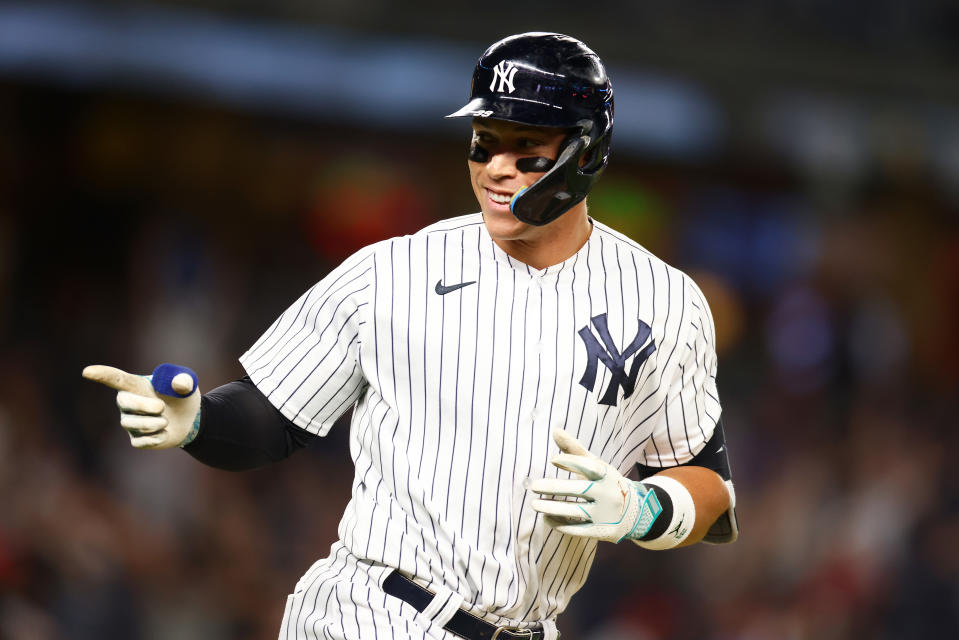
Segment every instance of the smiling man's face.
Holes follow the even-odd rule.
[[[486,162],[468,161],[471,183],[483,214],[487,228],[494,239],[507,240],[521,240],[524,236],[535,233],[536,228],[521,222],[512,215],[509,205],[514,194],[523,187],[528,187],[545,174],[541,172],[523,173],[516,168],[516,161],[521,158],[534,157],[556,158],[560,147],[567,134],[565,130],[560,128],[532,126],[500,120],[486,119],[474,119],[473,124],[473,139],[471,144],[477,144],[489,153]]]

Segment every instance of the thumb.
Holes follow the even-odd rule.
[[[587,449],[574,437],[566,431],[562,429],[556,429],[553,433],[554,440],[562,452],[576,455],[587,456],[591,456]]]
[[[92,365],[85,368],[82,373],[83,378],[103,384],[118,391],[127,391],[141,396],[154,397],[154,387],[146,377],[129,373],[114,367],[103,365]]]
[[[177,365],[165,363],[157,366],[152,375],[152,386],[159,394],[181,398],[191,395],[198,388],[198,379],[196,374],[189,368]]]

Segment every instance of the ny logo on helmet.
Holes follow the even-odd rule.
[[[498,63],[493,69],[494,73],[492,82],[490,86],[490,91],[503,92],[508,90],[508,94],[514,92],[514,86],[513,82],[517,69],[513,63],[503,60]],[[499,83],[497,89],[497,80]]]
[[[614,407],[619,386],[624,389],[624,399],[630,397],[634,390],[640,367],[656,349],[654,339],[640,351],[652,332],[650,326],[640,320],[637,334],[629,345],[622,353],[619,352],[608,329],[606,313],[591,318],[591,323],[598,333],[602,343],[595,336],[589,326],[584,327],[577,332],[583,340],[587,350],[587,362],[586,369],[579,383],[591,392],[595,385],[599,361],[613,374],[604,393],[599,403]],[[635,355],[628,374],[626,370],[626,361]]]

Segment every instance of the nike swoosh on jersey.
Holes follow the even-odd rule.
[[[440,295],[444,295],[475,283],[475,281],[466,282],[448,286],[444,286],[441,279],[436,284],[435,289],[436,293]]]

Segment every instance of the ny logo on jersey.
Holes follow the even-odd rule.
[[[602,345],[588,325],[577,332],[585,344],[587,352],[587,362],[586,369],[579,383],[590,391],[594,389],[599,361],[613,374],[608,385],[599,403],[611,406],[615,405],[619,386],[624,390],[624,398],[629,398],[633,392],[640,367],[656,349],[655,340],[650,340],[648,345],[640,351],[649,338],[651,331],[650,326],[640,320],[638,332],[627,348],[621,354],[614,343],[608,328],[606,313],[591,318],[591,323],[598,333]],[[635,355],[628,373],[626,371],[626,361]]]
[[[513,82],[517,69],[513,63],[503,60],[498,63],[493,69],[494,73],[492,82],[490,86],[490,91],[503,92],[508,90],[508,94],[514,92],[514,86]],[[499,82],[497,89],[497,81]]]

